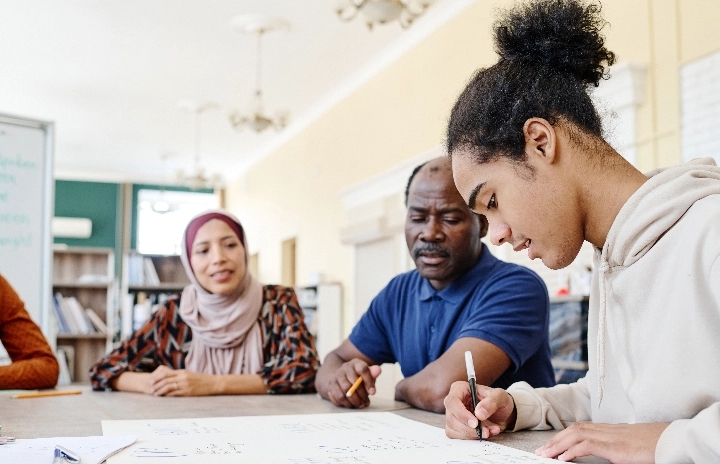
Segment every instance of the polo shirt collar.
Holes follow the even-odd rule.
[[[480,257],[473,267],[460,277],[442,290],[438,291],[433,288],[428,279],[423,278],[419,296],[421,301],[428,301],[436,295],[440,298],[451,303],[458,303],[489,277],[490,271],[498,260],[490,252],[486,245],[482,243],[482,251]]]

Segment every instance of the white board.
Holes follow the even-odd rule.
[[[0,114],[0,272],[19,294],[31,316],[47,335],[51,284],[51,221],[53,213],[53,198],[54,187],[52,175],[53,143],[53,124]]]

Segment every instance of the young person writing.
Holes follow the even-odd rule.
[[[506,390],[478,387],[479,406],[472,411],[467,381],[454,384],[446,398],[446,434],[453,438],[476,439],[474,428],[480,419],[485,436],[516,429],[564,429],[535,453],[568,461],[580,456],[596,455],[614,462],[720,462],[720,240],[720,169],[709,159],[642,174],[611,147],[602,136],[600,119],[588,94],[616,59],[605,47],[600,31],[604,24],[598,4],[574,0],[536,0],[511,9],[495,24],[495,43],[501,58],[495,65],[477,72],[454,106],[446,136],[456,184],[469,208],[488,217],[491,240],[497,244],[508,243],[555,270],[571,264],[585,240],[595,247],[588,327],[589,370],[585,378],[573,384],[537,390],[520,381]]]

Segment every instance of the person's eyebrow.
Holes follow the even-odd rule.
[[[441,215],[459,213],[465,213],[467,212],[466,207],[464,204],[461,208],[459,207],[452,207],[440,209],[438,212]]]
[[[477,197],[486,184],[485,182],[479,184],[472,190],[468,200],[468,206],[471,210],[475,211]]]
[[[210,243],[210,240],[206,240],[201,242],[196,242],[193,246],[193,247],[201,245],[206,245]],[[221,239],[218,240],[223,241],[229,239],[235,238],[237,237],[233,234],[219,238]]]

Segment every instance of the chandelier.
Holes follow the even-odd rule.
[[[361,12],[364,17],[368,28],[372,29],[375,24],[385,24],[394,21],[398,21],[403,28],[409,27],[416,18],[423,14],[433,0],[338,0],[336,10],[338,17],[344,21],[349,21],[353,19]]]
[[[178,182],[194,190],[203,189],[215,189],[222,185],[223,180],[220,174],[207,175],[204,168],[200,164],[201,130],[201,118],[202,114],[209,110],[218,108],[218,105],[214,103],[207,103],[203,105],[196,105],[188,101],[182,101],[177,104],[182,109],[194,113],[195,124],[194,139],[194,162],[193,169],[187,173],[182,169],[177,171],[176,177]]]
[[[277,113],[274,117],[266,114],[263,107],[261,84],[262,38],[265,33],[282,29],[287,30],[290,26],[288,22],[281,18],[268,18],[255,15],[240,15],[231,20],[232,27],[238,32],[257,35],[256,70],[256,82],[252,108],[250,114],[244,114],[239,111],[235,111],[230,114],[230,121],[235,130],[241,130],[245,127],[249,127],[256,132],[260,133],[271,127],[277,130],[282,129],[287,123],[287,113]]]

